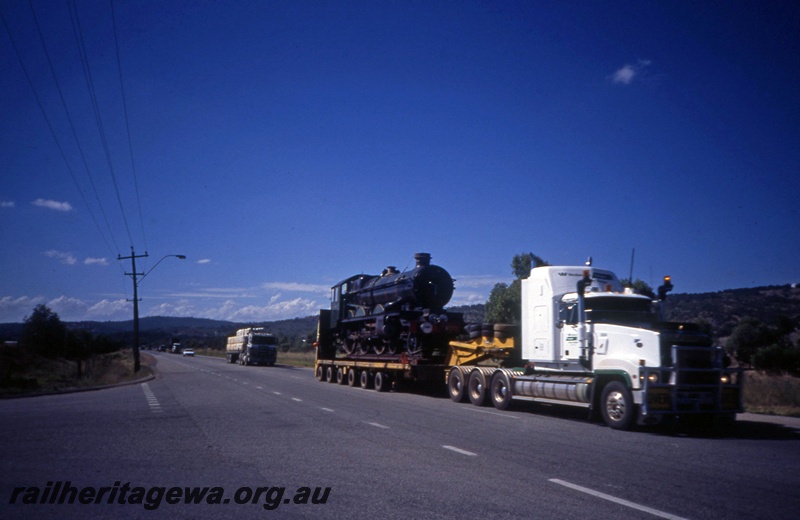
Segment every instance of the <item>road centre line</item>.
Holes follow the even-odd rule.
[[[378,428],[385,429],[389,429],[389,426],[386,426],[378,423],[372,422],[366,422],[367,424]]]
[[[292,398],[292,400],[298,402],[302,402],[302,399],[298,398]]]
[[[447,445],[443,445],[442,447],[451,451],[462,454],[462,455],[473,456],[473,457],[478,455],[476,453],[465,450],[452,446]]]
[[[331,412],[331,413],[335,412],[335,410],[328,408],[323,407],[320,409],[327,412]]]
[[[634,509],[648,513],[658,517],[673,520],[686,520],[685,518],[658,510],[606,494],[568,482],[558,479],[549,479],[549,481],[569,488],[578,491],[606,500]]]

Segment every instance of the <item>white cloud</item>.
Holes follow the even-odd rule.
[[[44,253],[46,257],[54,258],[58,259],[62,264],[69,265],[73,265],[77,263],[77,259],[72,253],[59,251],[55,250],[49,250]]]
[[[14,208],[15,206],[15,202],[11,201],[0,201],[0,208]]]
[[[630,84],[636,74],[634,68],[630,65],[626,65],[614,72],[612,79],[613,83]]]
[[[276,301],[273,297],[268,304],[263,306],[253,305],[243,307],[235,311],[225,319],[242,322],[251,321],[270,321],[317,314],[319,310],[319,303],[314,300],[299,298],[283,301]]]
[[[198,264],[207,264],[211,263],[211,260],[209,259],[201,259],[196,262]]]
[[[46,306],[59,315],[59,318],[63,321],[79,321],[85,319],[86,311],[88,307],[87,303],[82,300],[65,296],[61,296],[47,302]]]
[[[62,202],[51,200],[43,199],[39,198],[31,203],[36,206],[54,210],[59,211],[68,212],[74,210],[69,202]]]
[[[5,323],[18,323],[24,321],[25,318],[31,314],[36,305],[43,303],[46,300],[42,297],[28,297],[30,296],[15,297],[5,296],[0,299],[0,322]]]
[[[627,64],[617,70],[610,76],[613,83],[618,84],[627,85],[633,82],[634,78],[639,75],[651,64],[651,60],[640,60],[635,64]]]
[[[503,282],[504,283],[510,283],[512,280],[511,276],[503,277],[492,275],[464,275],[462,276],[454,276],[457,289],[466,288],[483,288],[487,287],[492,288],[495,284]]]
[[[86,265],[100,265],[105,266],[109,265],[108,259],[104,257],[102,258],[97,258],[87,257],[84,261],[85,266]]]
[[[104,299],[88,307],[86,314],[87,319],[95,319],[99,318],[108,319],[124,320],[132,318],[132,302],[125,299],[110,300]]]
[[[325,285],[290,282],[268,282],[261,285],[262,288],[269,289],[275,289],[285,291],[289,291],[306,292],[327,294],[330,290],[330,286]]]

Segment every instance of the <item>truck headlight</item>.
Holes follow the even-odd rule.
[[[653,384],[658,383],[659,379],[659,377],[658,373],[652,372],[647,375],[648,382],[653,383]]]
[[[723,374],[721,377],[721,383],[724,384],[729,384],[731,381],[730,375],[728,374]]]

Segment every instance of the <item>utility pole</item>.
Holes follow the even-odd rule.
[[[134,372],[138,372],[140,368],[139,333],[138,283],[157,266],[165,259],[169,257],[175,257],[182,260],[186,259],[186,255],[171,254],[163,257],[145,273],[137,273],[135,262],[136,258],[145,258],[149,256],[147,252],[143,255],[136,255],[133,246],[131,246],[131,256],[122,257],[121,255],[118,255],[118,260],[122,260],[131,259],[132,265],[132,272],[124,274],[132,277],[133,283],[134,324],[133,322],[134,332],[134,343],[133,347],[134,361]]]
[[[124,273],[133,278],[133,303],[134,315],[133,326],[134,340],[133,345],[134,367],[134,372],[138,372],[140,368],[139,335],[138,286],[137,276],[144,276],[144,273],[136,273],[135,258],[144,258],[149,256],[147,252],[143,255],[136,255],[133,246],[131,246],[131,256],[123,257],[118,255],[118,260],[131,259],[132,265],[132,273]]]

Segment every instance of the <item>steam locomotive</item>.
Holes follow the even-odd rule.
[[[390,359],[398,356],[431,359],[444,356],[450,339],[464,331],[463,316],[459,313],[446,312],[443,308],[451,299],[454,289],[454,281],[446,270],[430,263],[431,254],[419,253],[414,256],[416,263],[415,268],[401,272],[394,266],[387,267],[380,275],[354,275],[332,286],[331,309],[320,311],[320,347],[328,352],[320,352],[323,358],[331,359],[335,356],[354,359],[363,358]]]

